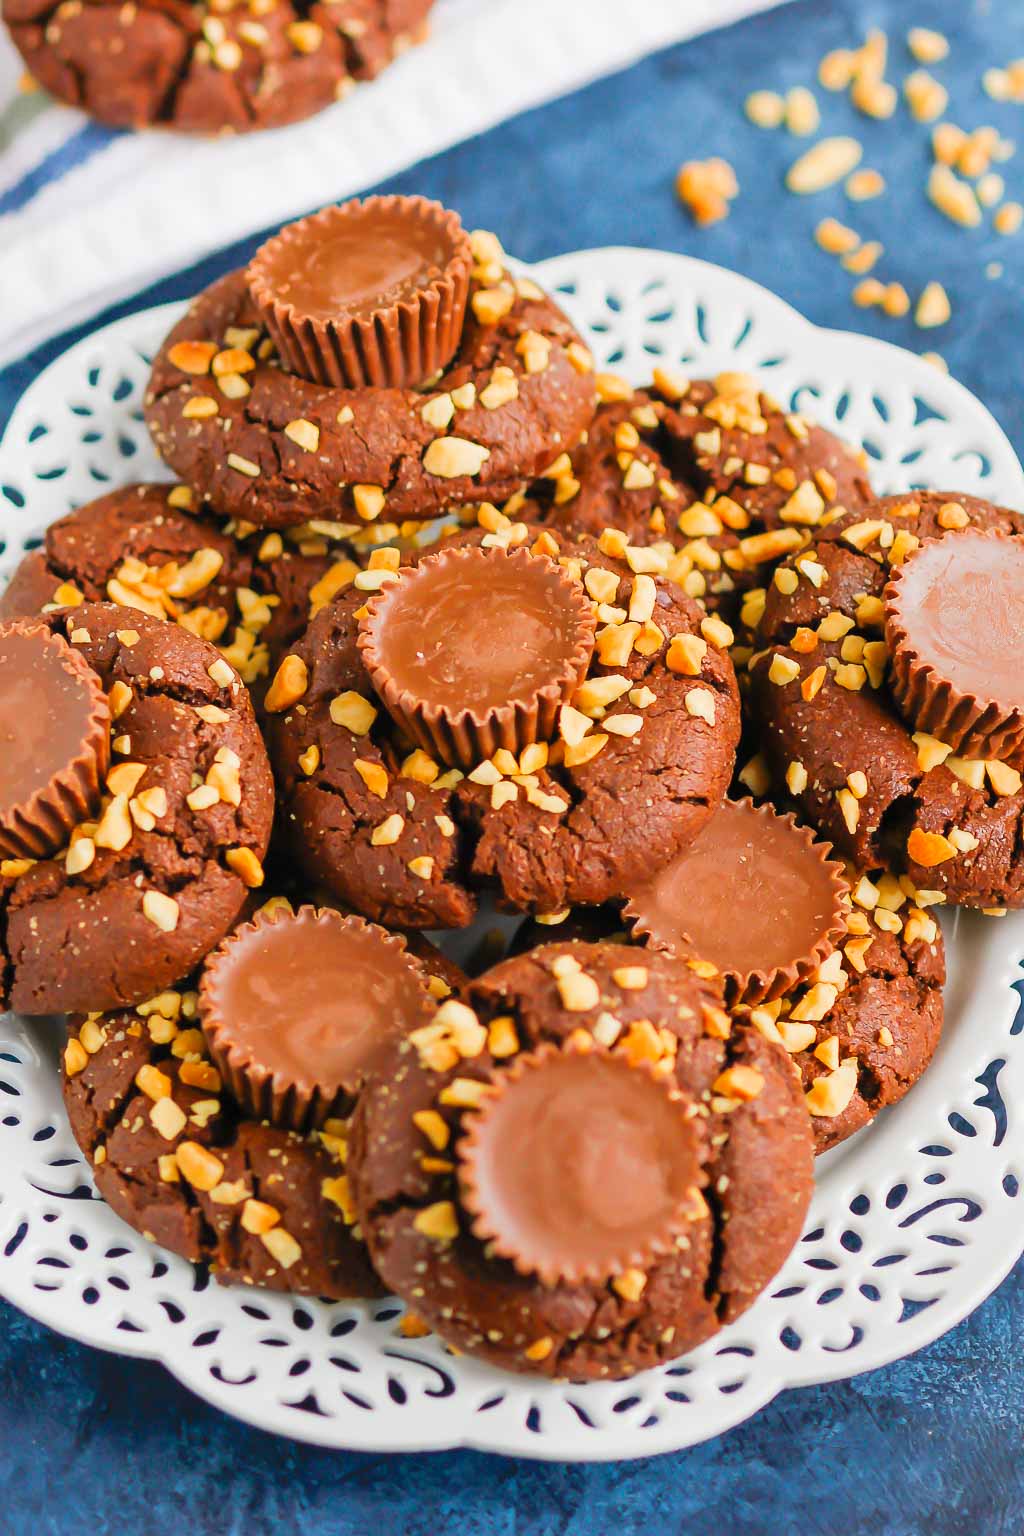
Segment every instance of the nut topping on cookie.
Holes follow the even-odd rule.
[[[214,510],[234,519],[237,528],[345,528],[372,522],[384,538],[398,536],[402,520],[425,521],[463,504],[525,498],[525,485],[558,467],[556,503],[578,491],[568,452],[585,438],[597,402],[592,360],[564,314],[534,283],[512,277],[495,236],[465,233],[456,213],[421,198],[391,196],[352,200],[285,227],[259,249],[246,272],[231,273],[206,290],[170,334],[156,358],[144,406],[158,452]],[[621,468],[631,482],[649,473],[640,459]]]

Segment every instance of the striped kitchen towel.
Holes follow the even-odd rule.
[[[162,132],[123,133],[107,129],[31,88],[7,35],[0,35],[0,366],[127,294],[250,232],[364,188],[530,107],[568,93],[659,48],[779,3],[773,0],[516,0],[437,0],[429,42],[403,55],[381,77],[315,117],[286,128],[234,138],[192,140]]]

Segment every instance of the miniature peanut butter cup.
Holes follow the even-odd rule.
[[[435,1008],[423,970],[406,949],[404,939],[362,919],[306,905],[293,914],[286,909],[262,913],[228,937],[207,961],[200,985],[200,1016],[210,1053],[225,1082],[245,1110],[280,1127],[305,1131],[349,1110],[368,1073],[394,1038],[429,1021]]]
[[[285,362],[299,375],[324,385],[357,388],[363,386],[416,387],[443,369],[456,351],[464,320],[472,261],[469,239],[456,214],[422,197],[377,196],[330,207],[284,228],[257,251],[246,272],[249,289]]]
[[[110,750],[110,709],[100,680],[72,645],[46,627],[26,620],[0,625],[0,855],[39,858],[60,848],[75,825],[87,819],[99,806]]]
[[[372,682],[393,718],[418,745],[450,764],[471,768],[504,747],[513,752],[554,735],[559,711],[584,676],[593,650],[595,621],[582,587],[549,558],[520,549],[465,547],[445,550],[405,569],[370,601],[360,622],[359,647]]]
[[[476,1236],[523,1275],[535,1275],[546,1285],[599,1282],[670,1253],[701,1204],[701,1152],[690,1099],[648,1067],[596,1048],[585,1052],[548,1044],[493,1078],[480,1110],[464,1120],[465,1133],[458,1144],[460,1190]]]
[[[669,863],[648,883],[631,894],[622,914],[631,925],[633,937],[658,948],[695,954],[719,968],[729,1006],[752,1005],[777,998],[809,977],[826,960],[846,931],[843,900],[848,889],[839,864],[829,859],[830,849],[792,818],[746,800],[726,801],[689,849]]]
[[[1020,768],[1024,762],[1024,540],[998,531],[970,528],[922,544],[894,571],[885,593],[885,633],[891,656],[892,692],[903,714],[920,731],[939,738],[961,756],[1002,760]]]

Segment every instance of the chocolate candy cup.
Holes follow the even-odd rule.
[[[650,883],[631,894],[623,913],[636,939],[683,954],[694,953],[719,968],[729,1006],[748,1006],[778,998],[808,978],[824,963],[845,933],[845,900],[848,890],[840,864],[830,859],[831,848],[790,816],[777,814],[770,806],[727,800],[689,848],[662,869]]]
[[[367,604],[357,643],[374,687],[397,724],[422,747],[445,762],[470,769],[503,748],[517,754],[528,744],[554,735],[559,711],[585,675],[593,651],[595,619],[583,588],[549,558],[520,549],[465,547],[444,550],[404,569]]]
[[[462,1201],[473,1218],[472,1233],[524,1275],[535,1275],[546,1285],[600,1282],[668,1254],[702,1202],[700,1146],[690,1098],[664,1076],[596,1047],[583,1051],[548,1044],[493,1077],[479,1111],[468,1117],[457,1150]]]
[[[60,848],[76,824],[86,820],[98,808],[110,752],[110,707],[99,679],[75,648],[44,625],[25,620],[0,625],[0,855],[10,858],[40,858]]]
[[[429,1022],[435,1008],[424,969],[407,951],[404,938],[359,918],[305,905],[294,914],[285,909],[264,912],[229,936],[207,961],[200,984],[199,1010],[210,1054],[238,1103],[252,1115],[288,1129],[307,1131],[347,1112],[382,1050],[399,1034]]]
[[[284,228],[257,251],[247,270],[248,287],[285,362],[297,375],[322,384],[345,387],[417,387],[441,371],[454,355],[464,322],[472,261],[469,239],[456,214],[422,197],[378,196],[330,207]]]
[[[917,730],[939,738],[959,756],[1001,760],[1019,768],[1024,765],[1024,540],[999,531],[967,528],[921,544],[892,575],[884,594],[886,639],[891,653],[892,692],[903,714]]]

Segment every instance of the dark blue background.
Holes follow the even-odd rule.
[[[746,1425],[707,1445],[647,1463],[578,1467],[513,1462],[466,1452],[409,1458],[333,1453],[296,1446],[231,1422],[187,1393],[159,1367],[106,1356],[69,1342],[0,1305],[0,1528],[14,1536],[146,1536],[181,1531],[259,1536],[264,1532],[446,1536],[523,1533],[601,1536],[610,1531],[672,1533],[712,1527],[742,1536],[810,1531],[829,1536],[1020,1532],[1024,1529],[1022,1454],[1024,1276],[1020,1268],[975,1316],[915,1358],[850,1382],[788,1393]],[[1024,6],[1019,0],[837,1],[809,0],[667,52],[573,96],[516,120],[388,182],[388,190],[424,192],[457,206],[469,226],[494,227],[512,252],[529,259],[590,245],[633,243],[685,250],[748,273],[824,325],[868,330],[918,350],[937,349],[1024,450],[1021,348],[1022,242],[953,227],[927,204],[922,189],[929,162],[927,131],[901,114],[887,126],[855,117],[845,99],[818,91],[827,131],[854,132],[890,184],[887,197],[851,208],[838,190],[804,201],[785,194],[780,179],[800,142],[751,128],[740,111],[747,90],[813,82],[818,59],[831,47],[853,45],[871,23],[891,30],[893,80],[912,67],[902,41],[907,25],[934,24],[952,38],[953,56],[936,71],[952,89],[949,116],[967,128],[993,121],[1008,136],[1024,135],[1024,111],[991,103],[981,90],[982,69],[1024,55]],[[915,294],[932,276],[946,283],[955,308],[952,324],[935,333],[852,308],[849,277],[813,245],[810,232],[827,211],[887,246],[882,272]],[[675,201],[671,181],[683,158],[726,155],[737,168],[742,193],[728,222],[697,233]],[[137,297],[114,313],[189,293],[248,254],[257,237]],[[0,425],[25,386],[68,338],[0,374]],[[1005,167],[1009,195],[1024,200],[1024,160]],[[992,260],[1004,264],[999,278],[984,275]]]

